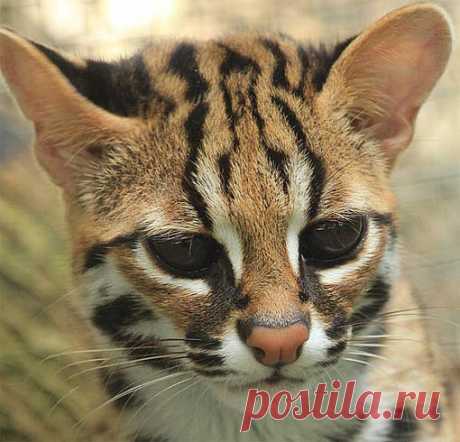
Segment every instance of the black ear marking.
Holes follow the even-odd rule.
[[[357,36],[356,35],[337,43],[331,50],[324,45],[319,46],[319,48],[315,49],[315,54],[317,58],[317,66],[312,79],[313,84],[317,92],[321,92],[322,89],[327,79],[332,66],[342,53]]]
[[[35,42],[30,43],[51,61],[71,83],[80,94],[98,106],[114,114],[126,117],[144,115],[153,101],[166,101],[165,97],[158,97],[153,89],[151,77],[140,52],[130,57],[112,63],[99,60],[86,60],[84,64],[80,65],[71,61],[52,49]]]

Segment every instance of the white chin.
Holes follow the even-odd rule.
[[[209,389],[219,402],[236,410],[240,411],[244,409],[246,402],[248,387],[241,387],[229,386],[229,384],[223,383],[214,383],[214,382],[210,384],[210,389]]]
[[[267,391],[271,396],[281,390],[287,390],[294,394],[298,393],[300,389],[305,388],[306,383],[298,382],[293,382],[288,380],[284,380],[272,385],[268,384],[262,380],[252,382],[249,386],[243,379],[241,386],[233,382],[232,384],[223,382],[222,383],[212,382],[210,385],[210,390],[217,399],[222,403],[232,408],[239,410],[243,410],[246,403],[248,391],[251,388]]]

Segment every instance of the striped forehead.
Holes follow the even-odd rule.
[[[276,41],[260,38],[254,43],[243,45],[238,41],[208,43],[202,47],[187,42],[175,47],[167,58],[167,70],[182,86],[175,88],[187,110],[183,126],[188,152],[184,169],[183,187],[188,199],[197,210],[204,225],[209,228],[211,224],[207,205],[221,216],[225,213],[229,204],[236,210],[238,201],[245,200],[244,210],[249,210],[251,203],[260,215],[262,207],[279,209],[286,205],[285,196],[288,204],[295,202],[305,204],[305,184],[312,179],[311,202],[311,217],[316,212],[318,203],[318,190],[324,177],[319,158],[310,145],[306,129],[302,123],[308,117],[308,105],[306,97],[306,52],[292,43],[282,46]],[[170,83],[169,75],[163,78],[164,83]],[[319,88],[319,73],[315,77]]]
[[[314,92],[320,91],[333,57],[337,57],[340,51],[336,50],[333,55],[303,48],[290,41],[253,37],[250,42],[236,38],[218,42],[194,43],[180,43],[162,57],[163,65],[148,60],[156,54],[146,51],[144,58],[161,90],[169,92],[177,102],[179,109],[185,107],[183,126],[187,150],[182,185],[187,200],[195,210],[202,224],[224,243],[235,260],[241,261],[239,249],[243,248],[246,256],[250,248],[260,249],[266,243],[285,251],[285,239],[289,230],[297,233],[307,219],[314,218],[318,210],[325,174],[322,162],[310,142],[304,121],[310,117],[309,102]]]
[[[173,184],[169,190],[162,187],[172,200],[182,198],[202,226],[224,242],[241,242],[243,247],[279,244],[287,237],[294,237],[306,222],[317,215],[324,190],[327,162],[322,156],[323,150],[317,134],[311,134],[308,129],[316,126],[311,105],[315,94],[321,90],[333,62],[349,42],[345,42],[329,51],[303,47],[290,40],[274,37],[269,38],[252,35],[202,43],[188,42],[150,47],[120,65],[112,76],[113,90],[120,91],[123,80],[130,82],[130,86],[111,100],[110,111],[130,116],[136,113],[144,119],[152,119],[152,126],[159,134],[151,144],[159,142],[175,150],[176,158],[173,162],[165,147],[157,150],[147,142],[139,151],[139,159],[145,164],[150,164],[149,156],[154,157],[155,171],[162,169],[169,172],[151,174],[154,180],[164,179]],[[103,87],[95,97],[83,90],[84,94],[104,107]],[[110,67],[93,65],[89,67],[94,77],[100,71]],[[169,221],[177,206],[163,218]],[[191,218],[177,213],[177,220]],[[139,179],[138,188],[146,180]],[[125,168],[129,174],[129,163]]]
[[[129,174],[129,167],[138,167],[136,159],[142,164],[153,163],[156,170],[169,170],[169,176],[159,173],[150,174],[157,180],[172,181],[177,176],[185,198],[196,211],[202,224],[209,229],[212,225],[207,206],[223,217],[222,193],[246,202],[245,209],[249,210],[251,202],[258,215],[267,205],[271,216],[279,211],[271,208],[287,210],[283,197],[287,195],[287,209],[304,205],[312,218],[317,210],[323,174],[321,163],[312,146],[305,125],[312,118],[310,106],[314,96],[321,90],[333,63],[350,41],[344,42],[328,50],[304,46],[284,37],[250,34],[203,42],[163,43],[149,46],[132,57],[116,63],[88,61],[84,67],[73,68],[66,60],[54,60],[64,73],[77,69],[69,78],[80,93],[99,106],[119,115],[142,118],[157,136],[137,147],[134,139],[131,152],[139,157],[119,166],[121,173]],[[108,186],[98,186],[94,193],[101,194],[108,188],[109,200],[114,198],[113,187],[117,184],[107,177]],[[96,210],[100,212],[106,206],[98,203]],[[177,158],[171,161],[170,149]],[[176,196],[180,190],[176,185]]]

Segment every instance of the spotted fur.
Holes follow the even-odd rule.
[[[245,342],[255,326],[282,328],[301,321],[310,329],[298,361],[275,372],[287,378],[284,385],[291,389],[308,388],[337,375],[344,381],[357,378],[360,390],[372,385],[391,393],[396,391],[368,367],[386,357],[398,364],[403,355],[384,337],[395,332],[383,312],[416,308],[414,300],[404,292],[399,274],[397,209],[387,174],[396,156],[377,134],[371,135],[368,122],[384,113],[385,100],[354,87],[355,76],[348,78],[348,60],[367,43],[379,29],[406,20],[415,35],[414,22],[439,27],[438,40],[448,46],[449,33],[444,13],[438,8],[424,5],[405,8],[381,20],[371,31],[329,47],[304,45],[281,35],[240,34],[209,41],[184,41],[149,45],[131,57],[115,62],[78,60],[5,31],[0,34],[0,64],[26,115],[37,124],[37,156],[64,191],[73,246],[73,270],[81,295],[82,310],[104,346],[124,347],[124,364],[106,374],[105,384],[115,403],[127,412],[134,411],[130,429],[138,441],[287,441],[442,440],[440,425],[398,422],[259,422],[250,436],[237,433],[246,391],[274,375],[273,368],[260,365]],[[348,219],[358,215],[368,220],[365,236],[359,248],[339,265],[311,265],[299,255],[299,235],[306,227],[326,218]],[[179,239],[189,234],[211,234],[223,252],[204,277],[186,279],[168,271],[149,253],[145,240],[154,235]],[[47,101],[41,109],[34,105],[36,92],[28,90],[17,74],[23,65],[24,60],[46,77],[56,80],[55,91],[38,98]],[[420,389],[439,387],[429,376],[429,356],[421,347],[417,349],[421,374]],[[362,365],[349,362],[360,339],[365,342]],[[423,325],[419,323],[403,332],[424,341]],[[433,437],[415,439],[423,431]],[[58,173],[56,163],[66,170]],[[443,71],[444,59],[437,61]]]

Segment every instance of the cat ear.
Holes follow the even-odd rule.
[[[134,127],[132,119],[121,117],[105,110],[87,99],[79,90],[85,90],[86,61],[68,56],[33,42],[27,40],[8,30],[0,29],[0,69],[25,116],[34,123],[36,134],[36,154],[38,159],[56,183],[67,189],[73,186],[72,179],[72,168],[81,167],[83,161],[94,160],[96,150],[100,148],[108,138],[126,133]]]
[[[390,167],[394,164],[396,157],[410,142],[413,136],[415,120],[420,107],[427,98],[445,68],[451,51],[452,41],[452,32],[448,16],[441,8],[430,4],[416,4],[395,10],[379,20],[356,38],[343,52],[333,66],[319,99],[325,100],[328,106],[345,109],[357,129],[364,131],[381,145]]]

